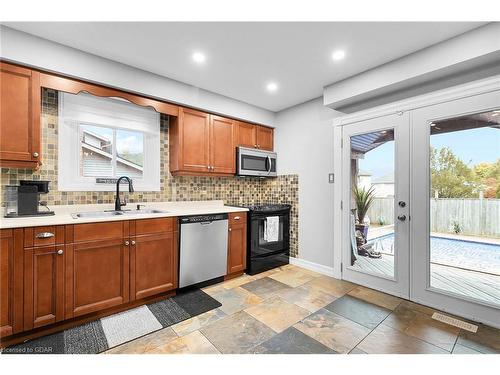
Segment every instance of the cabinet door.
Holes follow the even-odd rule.
[[[251,124],[242,122],[238,122],[237,129],[237,146],[251,148],[257,148],[257,129],[256,125]]]
[[[29,248],[24,250],[24,311],[24,329],[27,330],[58,322],[64,319],[64,247],[47,246],[38,248]]]
[[[263,126],[257,126],[257,146],[259,149],[271,151],[273,150],[273,134],[274,130],[272,128],[268,128]]]
[[[0,162],[2,166],[15,167],[35,167],[40,159],[40,119],[41,113],[39,73],[31,70],[0,62],[1,73],[0,80],[1,84],[0,101]]]
[[[97,241],[78,243],[66,245],[66,282],[70,282],[70,287],[66,289],[66,318],[79,316],[129,302],[129,241],[121,238]]]
[[[235,174],[235,163],[236,157],[234,141],[234,131],[233,120],[232,120],[218,116],[211,115],[210,128],[210,159],[211,171],[217,173],[222,173]]]
[[[181,143],[180,158],[181,170],[189,172],[209,172],[209,114],[183,108],[180,112],[179,124],[181,133]]]
[[[232,224],[229,229],[230,230],[229,237],[228,262],[228,275],[244,271],[246,267],[247,228],[245,224]]]
[[[130,253],[130,274],[131,300],[143,298],[172,290],[177,287],[177,251],[176,232],[160,234],[137,236],[131,240]]]
[[[23,272],[23,229],[10,230],[10,229],[0,230],[0,337],[4,337],[22,331],[23,327],[22,315],[23,313],[23,282],[22,278]]]

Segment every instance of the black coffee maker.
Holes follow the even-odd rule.
[[[41,181],[21,180],[19,186],[6,186],[6,195],[5,204],[6,212],[5,217],[45,216],[54,215],[54,212],[49,209],[46,204],[40,200],[40,195],[45,194],[49,192],[49,181]],[[39,208],[44,207],[44,210]]]

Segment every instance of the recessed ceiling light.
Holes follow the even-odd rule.
[[[205,62],[206,58],[206,57],[203,53],[199,52],[194,52],[192,56],[193,61],[194,61],[201,64],[201,63]]]
[[[346,54],[344,50],[337,50],[332,53],[332,59],[335,61],[339,61],[343,59],[344,59]]]
[[[266,86],[267,91],[272,92],[273,92],[277,91],[278,87],[277,83],[273,82],[269,82]]]

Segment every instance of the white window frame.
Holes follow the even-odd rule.
[[[160,114],[150,108],[141,107],[118,98],[103,98],[84,93],[76,95],[59,91],[58,128],[58,191],[115,191],[115,184],[108,184],[96,183],[96,177],[81,177],[81,159],[80,125],[90,125],[141,132],[143,136],[144,161],[142,178],[132,177],[135,191],[160,191]],[[121,176],[110,176],[110,178],[117,178]],[[117,147],[113,143],[113,148]]]

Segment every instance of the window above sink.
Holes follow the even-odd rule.
[[[160,191],[160,114],[150,108],[141,107],[118,98],[102,98],[85,93],[75,94],[59,92],[59,151],[58,160],[59,164],[58,191],[113,191],[115,187],[115,179],[123,175],[131,176],[136,191]]]

